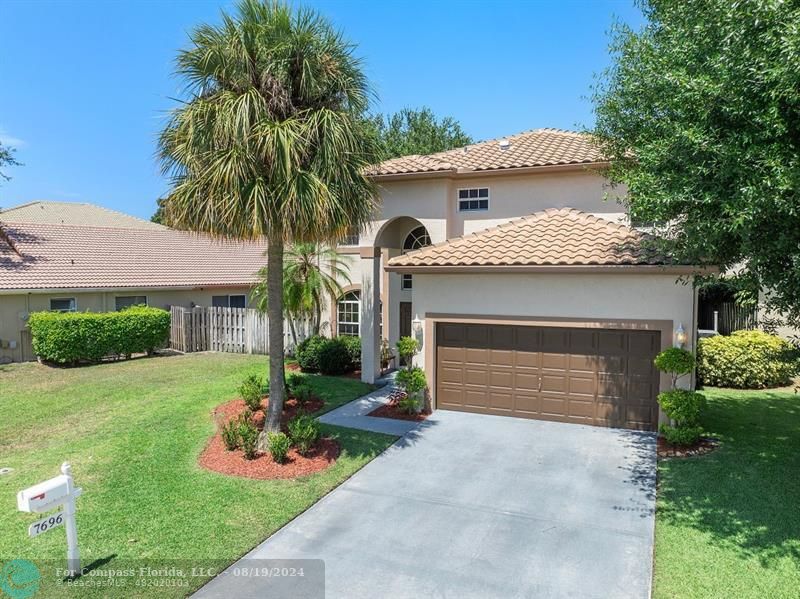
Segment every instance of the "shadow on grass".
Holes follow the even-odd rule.
[[[660,471],[658,516],[664,523],[693,528],[709,535],[715,544],[728,546],[747,557],[756,557],[765,567],[782,558],[800,560],[800,457],[800,396],[766,391],[741,392],[711,389],[706,391],[710,403],[702,421],[707,431],[721,439],[722,447],[707,456],[661,462]]]

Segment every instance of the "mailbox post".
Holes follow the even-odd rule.
[[[71,472],[71,467],[68,462],[64,462],[61,467],[62,474],[17,493],[17,504],[20,511],[35,513],[42,513],[63,507],[63,511],[57,514],[34,523],[29,527],[29,536],[33,537],[64,524],[66,529],[67,545],[67,569],[70,577],[75,577],[80,571],[80,559],[77,535],[77,528],[75,516],[76,510],[76,500],[82,493],[82,489],[75,487]]]

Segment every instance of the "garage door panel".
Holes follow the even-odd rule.
[[[489,350],[485,348],[480,349],[472,348],[466,348],[464,355],[464,361],[468,364],[476,364],[484,366],[489,362]]]
[[[538,373],[529,373],[516,371],[514,378],[513,386],[521,391],[525,391],[538,392],[539,388],[539,377]]]
[[[489,382],[489,372],[485,369],[476,369],[468,367],[464,368],[463,380],[464,384],[485,387]]]
[[[653,430],[657,422],[657,396],[659,375],[651,363],[660,346],[660,333],[650,331],[587,329],[572,329],[560,327],[527,327],[519,325],[460,325],[448,322],[446,327],[437,326],[437,407],[449,409],[596,425]]]
[[[515,358],[514,352],[511,350],[503,350],[491,349],[489,356],[490,364],[493,366],[498,366],[502,367],[505,366],[510,367],[514,366]]]

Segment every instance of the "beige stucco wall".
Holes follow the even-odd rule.
[[[250,306],[249,295],[249,288],[211,288],[191,290],[149,290],[145,289],[99,292],[76,292],[38,293],[7,295],[0,295],[0,362],[11,360],[16,361],[33,359],[25,324],[25,319],[30,312],[50,310],[50,300],[57,298],[76,298],[77,311],[90,311],[94,312],[111,311],[115,309],[115,297],[146,295],[148,305],[161,308],[168,308],[172,305],[191,307],[192,303],[199,306],[210,306],[213,295],[243,294],[248,296],[248,306]],[[7,346],[9,341],[16,341],[17,348],[12,349]]]
[[[586,321],[619,322],[621,327],[648,328],[656,331],[660,325],[667,332],[662,332],[662,347],[672,346],[673,340],[667,331],[674,331],[681,322],[689,337],[688,349],[694,349],[696,294],[692,286],[676,282],[676,275],[662,274],[518,274],[458,274],[416,275],[413,296],[413,309],[423,321],[423,349],[414,361],[424,368],[430,384],[435,380],[434,321],[443,315],[490,320],[492,316],[502,319],[517,317],[528,320],[537,318],[562,323],[575,319],[574,323],[558,326],[587,326]],[[661,379],[662,389],[669,385],[668,376]],[[680,384],[690,386],[694,383],[686,377]]]

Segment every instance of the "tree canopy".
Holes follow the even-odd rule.
[[[390,115],[374,115],[367,120],[367,127],[376,138],[381,158],[385,159],[414,154],[430,154],[471,144],[473,139],[464,132],[459,122],[449,116],[438,118],[428,106],[418,109],[407,108]]]
[[[15,158],[15,149],[1,143],[0,144],[0,169],[9,166],[15,166],[20,164]],[[2,170],[0,170],[0,180],[8,181],[11,178]]]
[[[640,5],[648,22],[640,31],[618,24],[612,34],[612,66],[601,75],[593,94],[597,122],[593,131],[611,162],[609,178],[628,187],[626,198],[633,220],[657,223],[676,255],[700,263],[712,263],[727,269],[743,264],[744,274],[768,290],[773,306],[796,322],[800,319],[800,7],[797,3],[762,0],[752,2],[664,0],[641,1]]]

